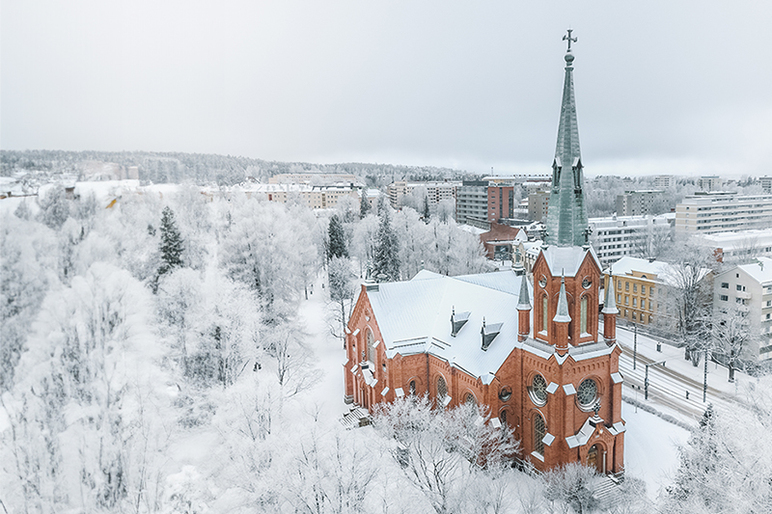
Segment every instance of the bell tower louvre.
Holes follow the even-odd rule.
[[[602,277],[599,259],[588,241],[589,231],[583,199],[583,181],[574,94],[572,42],[576,42],[569,29],[563,95],[555,157],[553,161],[553,187],[549,204],[546,243],[533,266],[533,283],[511,271],[448,278],[423,269],[411,281],[363,285],[347,327],[347,361],[344,365],[345,401],[370,410],[379,402],[390,402],[409,395],[428,395],[438,408],[452,408],[465,403],[484,404],[489,410],[492,424],[510,429],[521,442],[521,456],[541,471],[576,461],[605,473],[624,473],[624,422],[621,416],[622,377],[617,369],[621,350],[616,343],[616,308],[612,289],[608,289],[603,313],[598,312]],[[603,334],[599,332],[599,314],[603,314]]]

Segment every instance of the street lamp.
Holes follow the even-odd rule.
[[[659,364],[665,364],[666,360],[662,360],[662,361],[655,362],[647,364],[645,364],[645,371],[644,388],[645,400],[648,400],[648,394],[649,380],[648,376],[649,370],[649,366],[651,366]]]

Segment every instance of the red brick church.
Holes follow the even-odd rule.
[[[621,473],[624,469],[624,422],[621,416],[622,378],[617,368],[621,349],[616,345],[616,310],[612,283],[606,291],[602,335],[599,331],[599,300],[602,272],[596,253],[587,242],[588,226],[583,200],[583,179],[574,96],[570,43],[574,40],[569,31],[563,97],[547,223],[546,245],[533,267],[533,282],[513,271],[447,278],[424,270],[410,281],[363,285],[347,329],[347,361],[344,368],[346,401],[370,410],[379,402],[390,402],[407,395],[428,395],[441,408],[451,408],[464,403],[485,404],[490,410],[493,425],[506,424],[521,442],[522,457],[541,470],[577,461],[605,473]]]

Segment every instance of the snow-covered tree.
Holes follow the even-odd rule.
[[[61,227],[70,215],[70,205],[63,187],[54,186],[47,189],[44,194],[38,197],[38,201],[40,208],[38,219],[50,228],[57,230]]]
[[[372,275],[378,282],[395,281],[400,279],[400,264],[398,256],[398,242],[394,231],[391,225],[391,216],[389,207],[384,204],[379,211],[380,222],[377,243],[373,258],[373,264]]]
[[[160,227],[160,241],[159,250],[161,263],[158,270],[158,275],[162,276],[183,265],[182,256],[184,248],[184,243],[180,233],[176,225],[174,213],[168,206],[163,209]]]
[[[330,218],[328,230],[328,259],[348,257],[348,252],[345,234],[343,228],[340,218],[335,213]]]
[[[361,191],[360,200],[360,219],[364,219],[367,215],[371,209],[370,203],[367,197],[367,189],[363,188]]]
[[[354,280],[354,276],[351,270],[351,264],[350,260],[344,257],[334,257],[330,262],[328,266],[328,279],[330,300],[333,305],[334,313],[332,317],[333,323],[333,335],[341,338],[345,343],[345,329],[353,304],[356,284]]]
[[[750,323],[745,312],[740,311],[733,306],[726,312],[716,312],[711,321],[713,350],[726,364],[728,368],[728,382],[734,382],[735,368],[740,360],[746,357],[745,353],[748,345],[751,340]]]

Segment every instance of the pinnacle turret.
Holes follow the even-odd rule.
[[[571,43],[578,40],[571,35],[571,29],[563,39],[568,42],[562,103],[555,156],[553,162],[552,188],[549,200],[547,219],[547,243],[560,246],[580,246],[585,244],[585,232],[588,226],[586,210],[583,200],[583,176],[573,82],[573,66],[574,57],[571,51]]]

